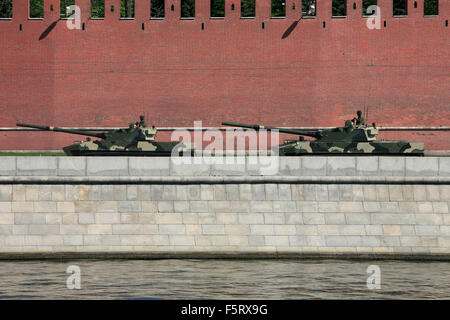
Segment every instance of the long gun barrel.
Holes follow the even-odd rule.
[[[283,133],[306,136],[312,137],[318,139],[322,138],[321,137],[320,131],[304,131],[292,129],[287,129],[275,127],[256,125],[250,125],[238,123],[230,122],[222,122],[222,125],[252,129],[257,130],[264,129],[269,131],[273,130],[277,130],[282,133]]]
[[[104,133],[95,133],[78,130],[64,129],[56,127],[48,126],[43,126],[35,125],[20,123],[16,123],[17,126],[24,127],[33,128],[45,131],[49,131],[62,132],[66,133],[83,135],[88,136],[95,137],[103,139],[106,137]]]

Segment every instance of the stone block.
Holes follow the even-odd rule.
[[[271,201],[250,201],[250,208],[251,212],[262,213],[269,212],[273,212],[273,202]]]
[[[128,157],[87,157],[87,176],[125,176],[129,175],[128,164]]]
[[[297,213],[285,213],[285,223],[288,224],[303,224],[303,218],[301,213],[295,212]]]
[[[183,159],[182,157],[179,158],[171,157],[170,170],[170,175],[175,176],[209,176],[211,173],[211,164],[207,163],[206,159],[201,157],[187,158]]]
[[[403,189],[401,185],[390,185],[388,186],[389,194],[389,200],[392,201],[403,201]]]
[[[95,235],[112,234],[112,227],[111,225],[103,224],[100,225],[96,224],[92,224],[87,226],[87,233],[90,235]],[[116,225],[114,226],[118,226],[120,225]]]
[[[302,213],[302,217],[304,225],[305,224],[313,224],[318,225],[325,224],[325,218],[323,213]]]
[[[342,235],[347,235],[351,236],[354,235],[365,235],[365,226],[363,225],[340,225],[339,228],[339,234]]]
[[[363,192],[364,200],[367,201],[377,201],[378,197],[377,196],[377,190],[375,185],[363,185]]]
[[[274,225],[274,231],[276,235],[296,235],[297,233],[296,226],[294,225]]]
[[[57,212],[56,203],[57,202],[47,201],[36,201],[34,202],[33,203],[33,211],[37,213],[53,213]]]
[[[448,214],[449,212],[449,206],[447,202],[433,202],[432,205],[434,214],[435,213]]]
[[[328,213],[324,215],[325,217],[325,223],[328,224],[333,225],[337,225],[342,224],[342,225],[346,223],[346,219],[344,214],[342,213]]]
[[[60,234],[60,226],[58,225],[45,225],[31,224],[33,225],[29,225],[28,231],[30,235],[52,235]]]
[[[228,236],[228,241],[230,245],[235,246],[248,246],[249,244],[249,237],[247,236]]]
[[[233,225],[225,225],[225,234],[230,235],[249,235],[250,233],[250,229],[249,225],[237,224]]]
[[[226,199],[229,200],[238,200],[240,199],[239,192],[239,185],[235,184],[228,184],[225,186],[226,192]]]
[[[338,202],[333,202],[329,201],[331,202],[319,202],[318,205],[318,211],[321,212],[329,212],[334,213],[339,212],[339,207]]]
[[[202,225],[202,233],[205,235],[218,235],[225,234],[225,225],[220,224],[214,225],[216,224],[211,224],[207,225]]]
[[[95,223],[98,224],[113,224],[120,223],[120,215],[117,213],[95,213]]]
[[[189,202],[190,206],[190,211],[194,213],[208,212],[209,211],[208,202],[206,201],[191,201]]]
[[[322,176],[326,175],[327,171],[327,158],[325,157],[302,157],[302,174],[305,176]]]
[[[279,174],[285,176],[301,176],[302,174],[301,168],[302,168],[301,162],[301,158],[299,157],[280,157],[279,162]]]
[[[10,201],[12,198],[12,191],[13,189],[11,185],[0,185],[0,201]],[[19,199],[22,200],[26,200],[24,199]]]
[[[325,236],[325,242],[327,246],[336,247],[346,247],[347,245],[347,237],[336,235],[328,235],[330,236]]]
[[[78,224],[79,218],[77,213],[63,213],[65,214],[60,215],[62,223],[63,224]],[[47,217],[49,216],[47,215],[46,215]]]
[[[237,224],[238,222],[238,214],[234,213],[216,213],[216,217],[218,225],[219,224]]]
[[[266,200],[265,191],[265,185],[263,184],[253,184],[251,185],[252,191],[252,199],[256,201],[261,200]]]
[[[234,157],[213,157],[210,165],[211,175],[236,176],[242,175],[246,175],[246,161],[245,157],[240,156]]]
[[[415,231],[417,236],[438,236],[439,234],[439,226],[431,225],[416,225],[415,227]]]
[[[375,236],[379,235],[383,235],[383,233],[382,226],[378,224],[379,225],[365,225],[365,229],[366,235],[371,236],[371,235]]]
[[[426,186],[424,185],[413,185],[413,192],[414,200],[417,201],[423,201],[427,200]]]
[[[33,212],[33,202],[17,201],[13,201],[12,204],[12,212],[16,212],[23,213]]]
[[[279,199],[278,190],[278,185],[276,184],[266,184],[265,187],[265,192],[266,200],[277,200]]]
[[[265,236],[265,244],[269,246],[289,246],[289,238],[288,236],[284,236],[278,235],[272,236],[268,235],[270,236]]]
[[[214,186],[212,185],[207,185],[205,184],[200,186],[201,198],[201,200],[214,200]]]
[[[179,246],[195,246],[195,237],[191,235],[169,235],[169,241],[170,245]]]
[[[339,204],[339,208],[340,212],[345,213],[358,212],[362,212],[364,211],[363,207],[362,202],[356,201],[341,201]]]
[[[156,213],[155,216],[155,220],[157,224],[182,224],[182,214],[180,213]]]
[[[127,224],[135,224],[140,222],[140,213],[121,213],[120,216],[120,223]]]
[[[377,157],[356,157],[356,175],[361,176],[377,176],[379,173],[379,158]]]
[[[11,157],[7,156],[2,156],[4,157],[0,157],[0,176],[12,176],[16,175],[16,157],[12,156]]]
[[[292,213],[297,211],[296,209],[296,205],[295,201],[273,201],[273,212],[278,213]]]
[[[58,175],[61,176],[85,176],[86,174],[86,158],[84,157],[58,157]]]
[[[182,235],[186,234],[186,226],[182,224],[162,224],[158,226],[159,230],[159,233],[162,235]]]
[[[399,213],[372,213],[371,216],[371,222],[376,225],[379,224],[381,225],[386,224],[414,224],[415,222],[415,215],[413,214]]]
[[[26,198],[26,194],[27,186],[25,185],[13,185],[12,188],[12,197],[11,197],[13,201],[23,201],[27,200]],[[50,193],[50,199],[48,200],[51,200],[51,195]]]
[[[83,235],[87,233],[87,228],[89,228],[85,225],[61,225],[60,228],[60,234],[65,235]]]
[[[296,204],[297,212],[306,212],[311,213],[318,212],[318,203],[314,201],[296,201]]]
[[[250,225],[250,230],[252,235],[274,235],[274,226],[272,225]]]
[[[368,213],[346,213],[345,215],[346,223],[350,225],[366,225],[370,224],[370,214]]]
[[[432,201],[439,201],[440,199],[439,185],[426,185],[426,190],[427,200]]]
[[[339,201],[339,185],[333,184],[329,184],[327,185],[328,195],[328,200],[331,201]]]
[[[354,176],[356,173],[356,158],[354,157],[328,157],[327,160],[327,175],[334,176]]]
[[[259,213],[246,213],[244,214],[239,214],[238,216],[239,224],[251,224],[249,225],[256,224],[264,224],[264,218],[263,214]]]
[[[129,157],[129,174],[133,176],[162,176],[169,175],[170,171],[170,157]]]
[[[381,176],[404,176],[405,174],[405,158],[403,157],[379,157],[379,171]]]
[[[440,157],[439,160],[439,176],[450,176],[450,157]]]
[[[441,185],[439,186],[440,190],[440,199],[444,201],[450,201],[450,185]]]
[[[139,235],[143,233],[143,229],[144,225],[142,224],[114,224],[116,225],[112,225],[112,233],[118,235]],[[157,230],[157,226],[155,226],[155,233]]]
[[[281,200],[291,200],[292,198],[291,189],[291,185],[289,184],[279,184],[278,187],[278,199]]]
[[[416,214],[415,217],[415,221],[417,225],[439,225],[443,224],[443,218],[441,214],[433,214],[430,213],[426,214]]]
[[[301,184],[291,184],[291,196],[292,200],[304,200],[304,192],[303,185]]]
[[[405,159],[406,165],[406,176],[437,176],[439,167],[439,158],[435,157],[408,157]]]
[[[25,176],[57,176],[57,157],[17,157],[17,163],[16,161],[17,168],[16,175]]]
[[[284,224],[285,222],[285,214],[283,213],[278,212],[275,212],[271,213],[265,213],[264,216],[264,220],[265,224]]]
[[[174,211],[174,202],[172,201],[158,201],[158,212],[163,213],[173,213]],[[128,209],[127,211],[129,211]],[[136,208],[137,210],[137,207]]]

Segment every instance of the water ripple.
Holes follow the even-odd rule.
[[[40,261],[0,261],[0,299],[193,299],[448,299],[450,295],[450,270],[448,262],[373,261],[315,260],[169,260],[87,260],[58,262]],[[65,272],[69,265],[78,265],[81,269],[81,290],[68,290],[65,284],[68,276]],[[365,270],[372,264],[379,265],[381,270],[381,290],[367,290],[366,282],[368,275]]]

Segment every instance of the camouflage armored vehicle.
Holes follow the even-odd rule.
[[[344,127],[339,127],[331,129],[326,129],[314,131],[305,131],[255,125],[251,125],[229,122],[222,122],[223,125],[246,128],[257,130],[263,129],[268,130],[277,130],[281,133],[300,135],[299,140],[285,140],[283,144],[279,146],[279,154],[288,156],[295,155],[395,155],[401,155],[424,156],[424,143],[419,142],[399,141],[376,141],[379,130],[374,123],[372,126],[362,125],[355,125],[352,120],[347,120]],[[304,136],[315,138],[317,140],[305,140]]]
[[[170,156],[173,150],[176,154],[181,155],[187,152],[193,155],[194,151],[191,145],[181,144],[178,142],[155,142],[157,131],[156,126],[148,127],[147,126],[142,115],[139,122],[130,124],[128,128],[102,132],[97,133],[79,130],[56,128],[58,127],[31,125],[32,124],[16,123],[17,126],[39,129],[45,131],[54,131],[87,136],[86,141],[77,141],[73,144],[62,148],[66,155],[71,156]],[[99,138],[100,140],[92,141],[90,137]]]

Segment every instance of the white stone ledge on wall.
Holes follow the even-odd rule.
[[[69,177],[84,176],[114,176],[119,177],[130,176],[260,176],[263,165],[253,165],[248,157],[228,157],[231,163],[217,163],[225,158],[213,157],[209,159],[207,163],[179,164],[174,163],[170,157],[18,157],[0,157],[0,176],[65,176]],[[441,176],[446,177],[450,176],[450,157],[396,157],[355,157],[351,156],[335,157],[301,156],[303,157],[279,157],[276,163],[276,176],[318,176],[322,177],[331,176],[367,176],[432,177]],[[260,157],[260,159],[269,159],[274,157]]]
[[[49,185],[68,184],[78,184],[101,185],[107,184],[114,185],[122,184],[126,185],[131,184],[165,184],[169,185],[200,184],[367,184],[394,185],[398,184],[419,185],[445,185],[450,184],[450,176],[429,176],[422,177],[410,176],[406,177],[402,176],[303,176],[83,176],[79,177],[69,176],[0,176],[0,185],[27,184],[45,184]]]

